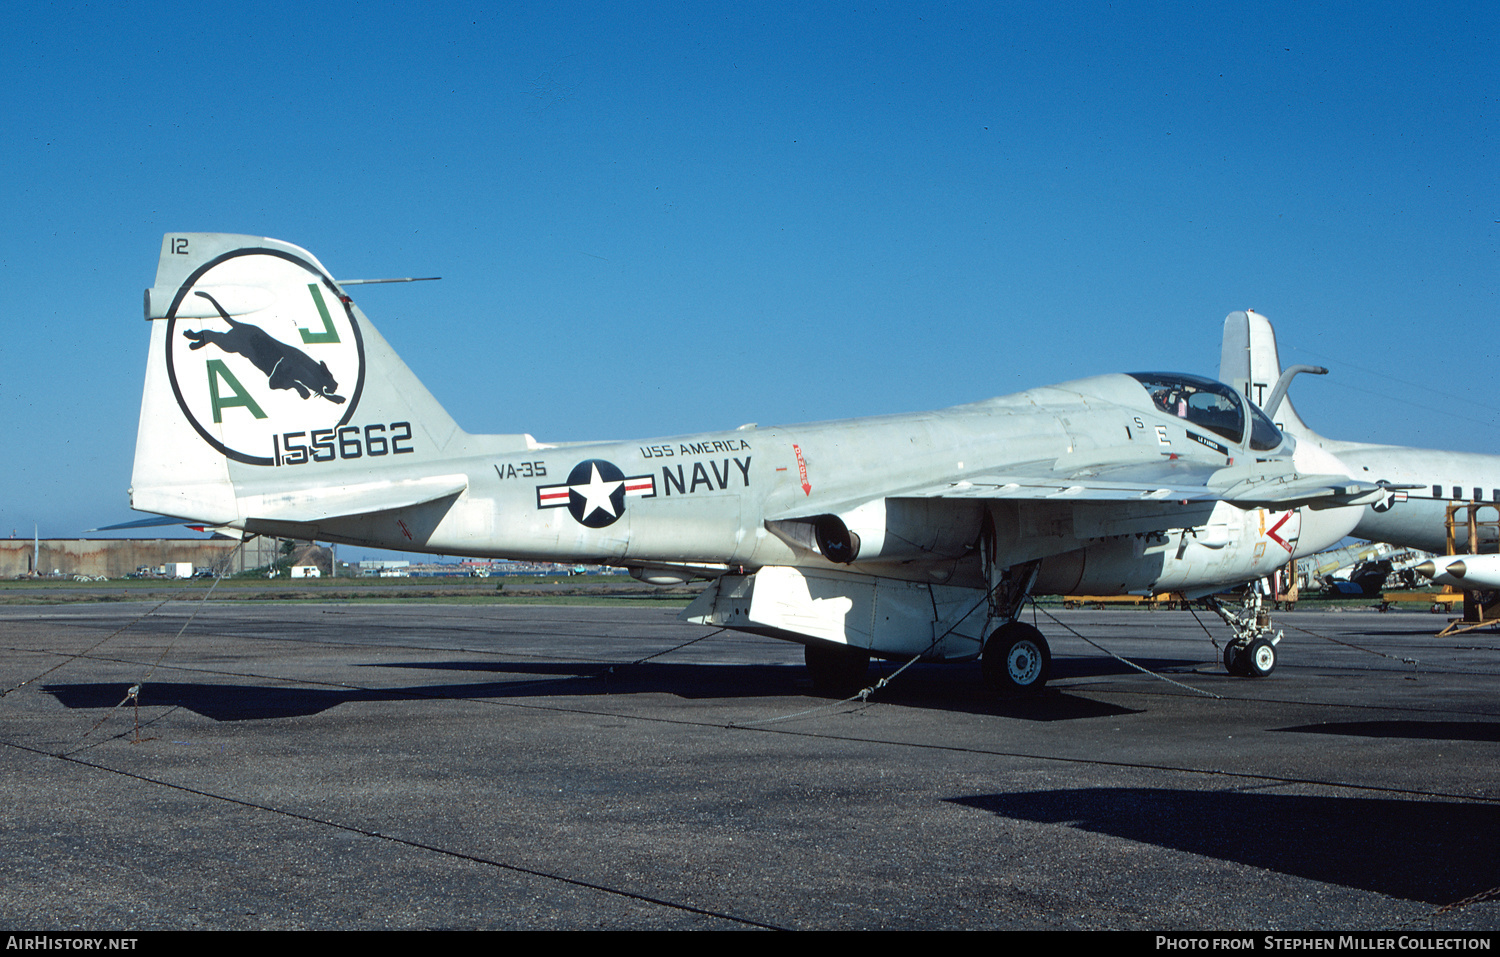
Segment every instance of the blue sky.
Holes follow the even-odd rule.
[[[9,455],[0,476],[0,530],[62,537],[130,517],[126,497],[148,337],[139,305],[166,230],[231,231],[271,236],[307,247],[339,278],[441,274],[442,282],[366,288],[361,306],[468,431],[529,431],[544,440],[628,438],[934,408],[1101,372],[1168,369],[1215,374],[1223,316],[1250,306],[1276,322],[1285,359],[1331,366],[1331,377],[1299,380],[1292,396],[1312,426],[1334,437],[1500,453],[1500,413],[1491,374],[1496,359],[1500,9],[1493,4],[802,4],[44,4],[9,7],[0,52],[3,133],[0,274],[8,294],[1,398]]]

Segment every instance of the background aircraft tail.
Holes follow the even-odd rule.
[[[1224,320],[1219,379],[1238,390],[1262,408],[1271,394],[1283,370],[1277,348],[1274,330],[1267,319],[1252,310],[1231,312]],[[1322,440],[1299,417],[1288,395],[1282,400],[1273,417],[1277,425],[1286,433],[1300,440],[1306,439],[1320,445]]]
[[[462,492],[467,480],[450,462],[477,449],[528,448],[530,436],[471,437],[462,431],[311,253],[278,240],[218,233],[172,233],[164,237],[155,284],[145,292],[145,310],[152,332],[131,489],[133,508],[220,525],[307,523],[411,506]]]

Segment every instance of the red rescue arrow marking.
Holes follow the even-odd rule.
[[[1266,536],[1285,549],[1289,554],[1294,551],[1293,546],[1281,538],[1276,533],[1283,525],[1287,523],[1294,513],[1289,511],[1266,532]]]

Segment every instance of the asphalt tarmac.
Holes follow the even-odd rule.
[[[1491,631],[1435,640],[1442,617],[1416,612],[1295,612],[1277,616],[1286,630],[1277,671],[1266,679],[1230,678],[1190,612],[1062,610],[1036,618],[1056,654],[1049,692],[1034,700],[997,702],[984,691],[977,664],[912,666],[862,705],[814,697],[796,645],[681,624],[670,608],[234,602],[153,606],[133,602],[1,609],[0,728],[4,855],[0,855],[0,926],[13,930],[296,929],[1004,929],[1494,931],[1500,918],[1500,637]],[[1151,671],[1143,673],[1069,633],[1070,629]]]

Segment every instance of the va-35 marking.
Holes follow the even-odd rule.
[[[1255,406],[1229,387],[1195,376],[1166,373],[1098,376],[929,413],[622,442],[550,444],[526,434],[478,435],[461,431],[311,253],[277,240],[221,234],[171,234],[164,238],[155,284],[146,295],[151,344],[131,500],[141,510],[241,531],[444,554],[611,564],[652,582],[710,579],[683,618],[798,641],[821,688],[858,682],[870,657],[981,660],[987,677],[1002,691],[1035,691],[1047,681],[1050,653],[1041,634],[1018,619],[1030,594],[1118,594],[1173,590],[1204,596],[1260,578],[1286,562],[1338,542],[1382,492],[1312,446],[1292,446]],[[1274,665],[1274,639],[1252,609],[1218,606],[1237,631],[1226,664],[1239,673],[1264,674]],[[229,338],[251,326],[308,361],[265,342]]]

